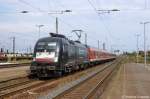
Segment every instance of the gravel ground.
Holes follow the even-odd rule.
[[[21,66],[23,67],[18,67],[6,68],[0,69],[0,81],[4,81],[10,79],[21,77],[23,77],[27,75],[28,75],[29,70],[29,66]]]
[[[63,77],[50,82],[49,81],[45,84],[44,84],[41,86],[36,87],[29,90],[22,92],[24,93],[19,93],[10,97],[6,97],[6,99],[35,99],[39,98],[44,97],[50,94],[50,93],[60,91],[58,90],[65,87],[62,86],[68,86],[69,84],[70,83],[74,81],[82,78],[83,77],[87,76],[87,74],[91,73],[97,70],[98,69],[103,68],[105,65],[106,64],[98,66],[85,70],[86,71],[76,72],[75,74],[66,76]]]

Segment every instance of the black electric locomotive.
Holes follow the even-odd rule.
[[[86,45],[82,44],[79,42],[77,42],[69,40],[63,35],[58,34],[50,33],[51,37],[42,38],[38,40],[35,46],[34,51],[34,58],[32,63],[30,67],[30,70],[32,74],[36,74],[39,77],[50,77],[56,75],[62,75],[63,73],[70,72],[74,70],[85,68],[85,66],[87,66],[89,61],[88,58],[88,51]]]

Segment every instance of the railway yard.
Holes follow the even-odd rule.
[[[150,99],[150,43],[150,33],[148,33],[150,30],[149,26],[150,22],[150,0],[75,0],[0,0],[0,75],[0,99]]]
[[[134,60],[134,56],[124,55],[117,55],[109,52],[105,50],[101,50],[81,43],[82,42],[69,40],[62,34],[50,33],[51,36],[39,39],[36,44],[34,50],[33,56],[29,58],[28,63],[20,63],[24,61],[22,60],[17,60],[19,63],[0,63],[0,98],[5,99],[102,99],[119,99],[124,98],[122,99],[131,98],[150,98],[149,95],[150,91],[149,90],[149,71],[150,69],[148,65],[144,65],[141,63],[136,63],[132,60]],[[1,59],[9,59],[8,56],[3,54],[4,57]],[[17,58],[13,57],[15,62]],[[18,58],[23,59],[21,57]]]
[[[67,39],[63,34],[50,33],[50,37],[41,38],[37,42],[35,46],[33,55],[28,61],[28,63],[23,63],[22,57],[17,58],[15,55],[12,60],[20,62],[21,63],[9,63],[8,61],[9,57],[5,53],[1,54],[1,62],[4,58],[5,62],[7,60],[8,63],[0,63],[0,98],[5,99],[92,99],[105,98],[103,99],[110,98],[129,98],[128,94],[126,94],[130,88],[126,87],[128,84],[124,83],[128,81],[126,75],[126,68],[129,67],[128,71],[132,67],[134,63],[130,63],[129,56],[125,55],[117,55],[107,51],[98,49],[84,44],[79,41],[74,41]],[[116,89],[120,87],[118,87],[107,89],[109,87],[113,84],[113,80],[118,72],[122,70],[123,67],[123,75],[120,79],[124,78],[123,79],[123,85],[119,84],[124,88]],[[112,97],[111,94],[117,90],[119,90],[121,96],[114,97],[114,93]],[[144,78],[143,74],[138,77]],[[146,76],[149,74],[144,71]],[[141,87],[143,89],[137,88],[139,90],[145,90]],[[111,93],[109,89],[113,90]],[[130,74],[129,77],[133,77]],[[136,64],[139,69],[138,65],[140,64]],[[122,75],[120,72],[119,76]],[[136,90],[132,90],[135,92],[136,92]],[[144,93],[140,95],[145,95]],[[144,91],[139,91],[142,92]],[[135,96],[138,97],[140,96]],[[134,75],[134,71],[133,72]],[[127,88],[127,92],[126,91]]]
[[[73,74],[69,74],[62,76],[64,77],[38,79],[37,77],[29,77],[29,66],[11,67],[7,68],[1,68],[0,73],[0,97],[3,99],[57,99],[129,99],[127,98],[136,99],[148,99],[150,98],[149,94],[150,94],[149,86],[150,82],[149,75],[149,67],[145,67],[142,64],[130,63],[127,62],[128,58],[126,57],[121,57],[111,62],[107,62],[87,69],[80,71],[74,72]]]
[[[97,87],[103,85],[103,81],[107,81],[107,77],[109,78],[110,75],[112,75],[114,69],[120,64],[120,60],[118,60],[111,62],[102,64],[95,67],[89,68],[85,70],[76,72],[72,74],[66,75],[63,76],[63,77],[44,79],[40,80],[35,77],[36,78],[32,77],[34,78],[27,77],[29,68],[28,66],[22,67],[3,68],[0,73],[2,73],[6,72],[6,74],[1,76],[5,78],[1,79],[0,86],[0,94],[1,98],[10,99],[34,99],[38,97],[41,98],[54,98],[59,99],[57,98],[62,98],[61,96],[65,97],[68,94],[78,93],[78,90],[77,88],[80,86],[81,90],[83,90],[83,94],[81,96],[77,96],[80,98],[87,97],[92,94],[95,88],[93,87]],[[73,92],[69,91],[70,90],[74,91],[72,90],[76,89],[77,91]],[[14,74],[16,75],[10,75],[10,73]],[[84,92],[84,88],[87,91],[85,92]],[[89,95],[84,93],[88,93],[87,92],[89,93]],[[85,87],[85,86],[89,86],[90,87]],[[6,78],[8,79],[3,79]],[[8,76],[9,74],[9,78]]]

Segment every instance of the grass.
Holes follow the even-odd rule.
[[[136,55],[128,55],[129,57],[129,62],[133,62],[136,63],[137,61]],[[139,56],[138,59],[138,63],[144,63],[144,57],[143,56]],[[150,58],[147,59],[147,64],[150,64]]]

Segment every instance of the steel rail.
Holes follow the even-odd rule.
[[[89,80],[100,73],[104,71],[111,66],[114,65],[116,66],[116,63],[120,62],[122,60],[120,59],[118,60],[117,60],[113,62],[112,63],[107,65],[107,66],[103,68],[93,75],[89,77],[75,85],[68,89],[63,92],[62,92],[57,95],[53,97],[50,98],[58,99],[62,97],[60,96],[63,96],[73,90],[75,89],[73,88],[76,88],[85,83],[87,83],[85,82]],[[88,95],[83,98],[86,99],[86,97],[88,97],[90,94],[92,91],[93,93],[93,91],[95,88],[92,89],[91,92],[88,93]],[[114,68],[115,68],[115,67],[114,66]]]
[[[6,64],[0,65],[0,69],[5,68],[20,67],[27,66],[31,65],[29,64],[31,63],[22,63],[18,64]]]
[[[112,75],[114,71],[119,67],[117,66],[119,63],[117,63],[115,64],[116,66],[113,67],[113,69],[107,75],[105,75],[105,77],[103,77],[103,79],[101,79],[101,81],[93,88],[90,90],[85,97],[85,95],[83,99],[90,99],[90,97],[92,97],[92,95],[94,95],[96,93],[97,89],[99,89],[104,83],[109,83],[107,81]],[[117,67],[116,66],[117,66]]]

